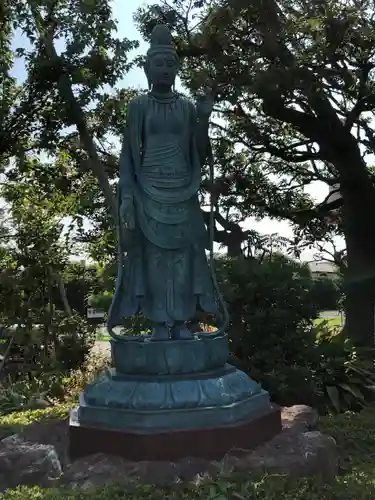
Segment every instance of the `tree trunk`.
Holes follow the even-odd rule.
[[[242,244],[244,240],[243,230],[238,226],[238,230],[233,226],[231,232],[227,234],[227,239],[226,243],[227,249],[227,253],[228,257],[239,257],[243,256],[242,248]]]
[[[64,309],[67,316],[72,317],[73,313],[69,303],[68,299],[64,282],[59,273],[55,274],[55,279],[57,283],[62,302],[63,302]],[[77,336],[76,331],[73,332],[73,337],[75,343],[77,340]],[[57,350],[59,347],[59,342],[56,346]],[[52,275],[52,269],[51,271],[51,277]]]
[[[365,165],[354,161],[349,164],[350,168],[346,167],[340,170],[340,190],[343,197],[343,224],[347,250],[347,268],[344,276],[345,280],[346,304],[346,316],[345,329],[348,335],[356,345],[372,348],[374,344],[375,267],[375,219],[374,215],[375,205],[375,190],[370,179]]]
[[[63,280],[59,274],[58,273],[55,277],[55,278],[57,282],[61,299],[63,303],[64,309],[66,314],[71,317],[73,313],[68,300],[66,292],[65,285]]]
[[[242,251],[241,247],[242,241],[240,241],[236,239],[232,239],[228,242],[227,249],[227,253],[228,257],[238,257],[242,255]]]
[[[116,198],[111,188],[107,174],[101,162],[92,136],[87,125],[84,113],[73,93],[71,80],[68,74],[61,68],[62,72],[57,82],[59,91],[65,102],[69,117],[78,130],[82,146],[88,155],[90,159],[93,172],[97,178],[111,214],[117,228],[118,223],[117,204]],[[30,9],[34,18],[36,27],[38,31],[40,44],[45,50],[48,57],[52,60],[61,62],[54,45],[52,35],[48,30],[48,26],[45,26],[44,21],[39,12],[31,2],[29,2]]]
[[[18,333],[18,326],[9,341],[3,357],[0,362],[0,374],[1,374],[9,357],[10,356],[13,344]],[[6,330],[6,327],[2,327],[2,332]]]
[[[375,263],[375,254],[371,257],[371,249],[372,245],[371,241],[364,241],[359,234],[354,235],[348,224],[346,224],[344,229],[347,251],[347,267],[344,274],[345,304],[345,330],[347,334],[356,345],[370,348],[374,346],[374,340],[375,322],[374,318],[375,306],[375,279],[373,271]],[[367,240],[373,240],[368,235]],[[372,230],[375,235],[375,227]],[[358,233],[358,224],[356,230]]]
[[[346,296],[345,303],[345,313],[346,313],[344,330],[356,346],[372,348],[374,345],[374,331],[375,327],[374,316],[374,308],[375,304],[374,295],[374,286],[373,282],[361,283],[352,283],[350,282],[345,284],[345,292]]]

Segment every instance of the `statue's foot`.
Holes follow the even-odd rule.
[[[190,330],[184,325],[178,325],[171,328],[171,336],[172,340],[193,340],[194,336]]]
[[[165,341],[170,339],[169,335],[169,331],[166,325],[162,324],[158,324],[154,326],[152,330],[151,341]]]

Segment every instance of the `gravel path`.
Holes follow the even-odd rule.
[[[96,341],[93,348],[94,352],[96,352],[110,355],[110,345],[109,341]]]

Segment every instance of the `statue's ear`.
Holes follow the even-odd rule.
[[[146,76],[148,84],[148,89],[151,90],[152,88],[152,83],[150,79],[149,70],[147,63],[146,62],[143,66],[144,72]]]

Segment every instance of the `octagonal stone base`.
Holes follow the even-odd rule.
[[[92,454],[101,453],[120,456],[130,461],[175,461],[185,457],[193,457],[219,461],[231,449],[242,449],[251,450],[268,441],[281,432],[281,413],[278,407],[270,405],[267,409],[241,422],[231,425],[203,429],[177,430],[143,434],[121,430],[94,427],[80,424],[77,415],[77,410],[72,410],[69,429],[69,453],[72,460]]]
[[[221,369],[189,375],[127,375],[119,373],[114,369],[110,369],[100,375],[93,383],[88,385],[81,396],[77,416],[81,424],[138,432],[155,433],[165,430],[197,428],[208,428],[213,426],[230,425],[247,419],[268,409],[270,405],[268,393],[262,389],[260,385],[251,379],[243,372],[227,364]]]

